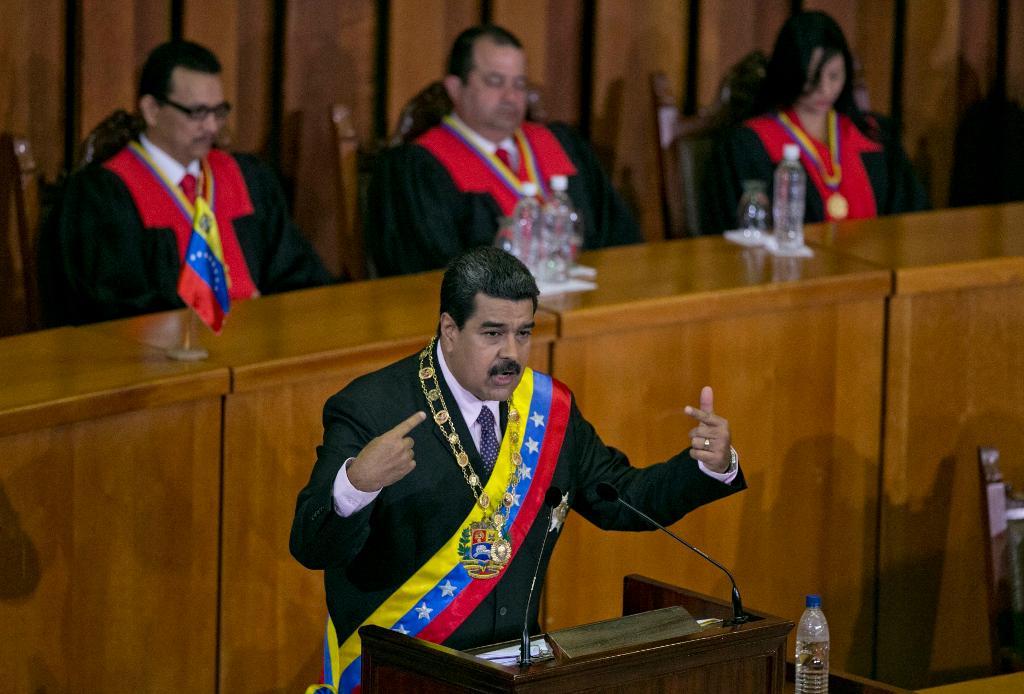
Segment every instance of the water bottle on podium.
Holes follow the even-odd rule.
[[[828,692],[829,648],[829,630],[827,621],[821,609],[820,595],[812,594],[806,596],[806,608],[800,619],[797,631],[795,660],[796,666],[796,694],[823,694]]]

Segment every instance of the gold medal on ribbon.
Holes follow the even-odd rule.
[[[519,451],[519,432],[512,426],[506,433],[511,444],[510,458],[512,463],[508,483],[497,507],[491,508],[492,497],[483,488],[456,431],[442,394],[433,361],[436,338],[420,353],[420,367],[418,373],[422,390],[434,421],[449,444],[456,461],[482,513],[481,520],[470,524],[461,532],[458,549],[460,561],[472,579],[488,579],[497,577],[512,557],[513,548],[510,530],[504,528],[516,498],[514,491],[520,480],[521,455]],[[508,421],[513,424],[520,422],[520,415],[509,397],[508,404]]]
[[[828,198],[826,202],[826,207],[829,217],[834,220],[839,221],[845,220],[849,213],[849,204],[846,198],[840,192],[833,192]]]

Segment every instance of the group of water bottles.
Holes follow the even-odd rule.
[[[783,158],[775,170],[772,207],[773,233],[769,235],[768,203],[764,181],[743,181],[744,191],[739,204],[738,215],[739,228],[745,241],[752,245],[767,245],[781,255],[792,254],[801,250],[804,245],[803,224],[805,208],[806,176],[799,160],[800,154],[798,145],[790,143],[783,147]]]
[[[523,183],[521,189],[522,195],[510,217],[503,220],[495,241],[496,245],[519,258],[531,271],[539,281],[553,283],[565,282],[578,254],[582,241],[582,228],[579,216],[567,194],[568,182],[567,176],[557,175],[550,178],[551,196],[542,202],[538,198],[537,184],[531,182]]]

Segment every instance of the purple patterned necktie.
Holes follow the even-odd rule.
[[[498,443],[495,432],[495,423],[493,414],[488,406],[482,407],[479,415],[477,421],[481,428],[480,447],[480,452],[483,463],[483,469],[481,477],[485,477],[489,475],[493,468],[498,456]]]

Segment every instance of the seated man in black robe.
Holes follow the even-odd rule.
[[[179,274],[191,231],[196,194],[208,202],[216,219],[228,273],[230,300],[236,301],[282,291],[329,283],[332,279],[310,245],[289,218],[281,188],[271,171],[252,157],[229,154],[213,146],[231,108],[223,97],[219,62],[209,50],[190,42],[166,42],[151,53],[141,74],[138,105],[145,127],[142,135],[105,161],[92,163],[69,178],[60,205],[41,232],[39,247],[40,282],[49,324],[79,324],[184,307],[178,292]]]
[[[630,212],[610,184],[590,146],[566,125],[526,123],[527,87],[525,56],[520,41],[507,31],[493,25],[470,28],[455,40],[444,85],[454,105],[453,113],[413,142],[382,153],[369,190],[369,216],[365,240],[379,275],[401,274],[440,268],[465,249],[493,243],[500,217],[510,215],[521,195],[523,183],[534,182],[542,198],[550,194],[551,176],[568,176],[568,193],[582,220],[584,249],[639,242],[642,237]]]

